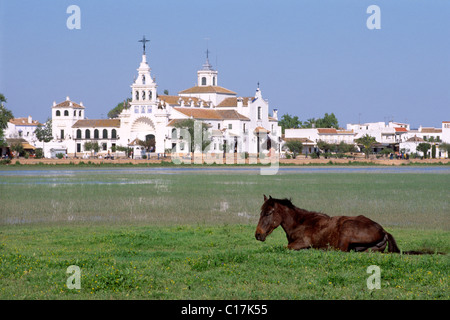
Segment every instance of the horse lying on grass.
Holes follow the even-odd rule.
[[[368,218],[362,215],[356,216],[337,216],[331,217],[322,213],[313,212],[298,208],[292,204],[290,200],[286,199],[274,199],[270,195],[268,199],[264,194],[264,203],[261,208],[260,220],[257,226],[255,234],[256,239],[260,241],[265,241],[266,237],[276,228],[281,225],[286,233],[289,249],[298,250],[312,248],[324,249],[333,248],[346,252],[352,251],[363,252],[371,251],[376,252],[384,252],[385,248],[388,247],[388,252],[395,253],[401,253],[393,236],[384,230],[382,226]],[[403,251],[402,254],[422,254],[431,252],[407,251]]]

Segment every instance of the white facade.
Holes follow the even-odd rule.
[[[31,116],[27,116],[29,117],[11,119],[8,123],[8,125],[4,132],[6,138],[10,138],[15,139],[20,138],[24,139],[31,145],[36,147],[36,144],[38,141],[35,134],[35,130],[40,123],[36,120],[33,120]]]

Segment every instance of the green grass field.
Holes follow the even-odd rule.
[[[354,215],[363,214],[380,223],[394,235],[401,249],[450,252],[449,174],[385,173],[301,173],[266,176],[245,172],[194,172],[157,174],[144,170],[109,170],[101,171],[56,169],[52,174],[27,173],[24,167],[18,175],[0,174],[0,299],[445,299],[450,299],[449,255],[406,256],[395,254],[363,253],[312,250],[292,251],[285,249],[287,242],[283,231],[280,227],[263,243],[255,241],[254,234],[264,194],[276,197],[290,197],[297,206],[334,215]],[[372,264],[381,267],[381,289],[368,290],[366,268]],[[81,289],[68,289],[66,270],[71,264],[81,267]]]

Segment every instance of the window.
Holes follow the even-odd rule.
[[[134,112],[137,113],[139,113],[139,107],[137,106],[135,106]]]
[[[141,106],[141,113],[145,113],[145,106]]]
[[[228,124],[228,129],[230,129],[231,131],[232,127],[232,124],[230,124],[232,123]]]
[[[77,139],[81,139],[82,137],[82,133],[80,129],[78,129],[76,133],[76,137]]]
[[[213,77],[213,86],[217,85],[216,84],[216,77]]]
[[[146,82],[145,75],[143,75],[142,78],[142,83],[145,84]]]
[[[104,139],[108,139],[108,133],[107,129],[104,129],[103,131],[102,138]]]
[[[221,123],[218,123],[218,129],[219,131],[221,127],[220,124]]]
[[[77,152],[81,152],[81,143],[77,143],[77,150],[76,148]]]
[[[139,93],[137,90],[135,93],[135,100],[139,100]]]
[[[257,118],[259,120],[261,120],[262,116],[261,112],[262,110],[262,108],[260,107],[258,107],[258,111]]]
[[[245,134],[246,130],[246,125],[247,124],[243,123],[243,131]]]
[[[64,111],[64,116],[69,116],[69,111],[67,110]]]
[[[142,91],[142,100],[145,100],[146,99],[146,95],[145,91]]]
[[[150,90],[148,93],[148,99],[151,100],[152,98],[152,93]]]
[[[147,113],[152,113],[152,107],[151,106],[147,106]]]
[[[102,146],[102,150],[105,151],[107,150],[107,143],[103,143]]]
[[[86,139],[90,139],[90,131],[91,130],[87,129],[85,131],[85,137]]]
[[[75,109],[73,116],[76,117],[76,111]]]
[[[61,114],[60,110],[57,110],[56,112],[56,116],[61,116]]]
[[[64,131],[65,130],[61,129],[60,134],[61,139],[64,139]]]
[[[202,85],[205,86],[206,84],[206,77],[202,77]]]
[[[114,139],[118,138],[117,137],[116,129],[113,129],[111,134],[111,138]]]
[[[82,111],[79,111],[79,117],[83,116],[82,115]]]
[[[96,129],[94,131],[94,139],[99,139],[99,131],[100,130]]]

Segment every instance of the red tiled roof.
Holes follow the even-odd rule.
[[[334,128],[319,128],[317,129],[319,134],[337,134],[337,130]]]
[[[67,100],[65,101],[60,103],[52,107],[53,108],[71,108],[80,109],[84,109],[84,106],[80,106],[82,105],[76,103],[72,101]],[[72,106],[70,106],[70,103],[72,103]]]
[[[24,118],[16,118],[9,120],[9,122],[17,126],[36,126],[40,125],[39,121],[33,119],[31,123],[28,122],[28,118],[26,117],[22,117]]]
[[[120,126],[120,119],[89,119],[85,120],[79,120],[71,127],[76,128],[91,128],[110,127],[114,127],[119,128]]]
[[[406,128],[400,127],[395,127],[395,131],[398,132],[408,132]]]
[[[209,120],[250,120],[250,119],[240,114],[234,110],[227,110],[205,109],[201,108],[183,107],[178,107],[173,109],[189,117],[196,118],[194,119]]]
[[[224,99],[221,103],[216,106],[217,108],[224,107],[237,107],[237,102],[238,98],[236,97],[231,97]],[[252,97],[246,97],[242,98],[243,102],[242,100],[244,106],[248,106],[248,102],[255,98]]]
[[[195,86],[193,87],[179,92],[179,94],[193,94],[210,93],[229,94],[231,94],[235,95],[236,93],[232,91],[222,87],[218,86]]]

